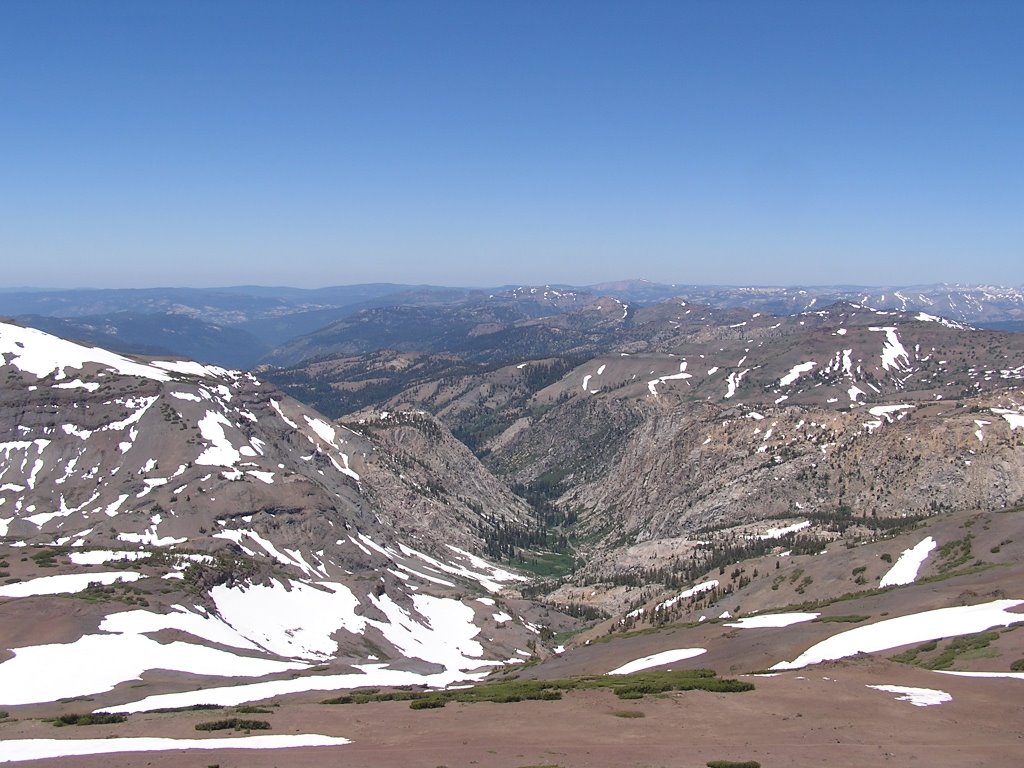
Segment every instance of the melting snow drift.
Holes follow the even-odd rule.
[[[119,753],[183,750],[250,749],[280,749],[302,747],[338,746],[351,743],[349,739],[313,734],[296,734],[292,735],[265,735],[222,738],[187,739],[139,737],[94,739],[25,739],[0,741],[0,762],[15,762],[64,757]]]
[[[934,706],[951,701],[953,696],[943,691],[933,689],[888,685],[869,685],[865,687],[885,692],[897,694],[896,701],[908,701],[915,706],[920,707]]]
[[[777,670],[798,669],[812,664],[849,657],[861,652],[870,653],[906,645],[984,631],[995,626],[1005,626],[1024,621],[1024,614],[1012,613],[1009,609],[1024,604],[1024,600],[997,600],[973,606],[959,606],[933,610],[886,620],[840,633],[814,645],[791,662],[782,661],[770,669]]]
[[[706,649],[700,648],[684,648],[665,651],[637,659],[627,663],[610,671],[608,675],[625,675],[646,669],[660,666],[674,662],[695,657],[706,653]]]

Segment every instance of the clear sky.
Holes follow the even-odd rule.
[[[314,2],[4,0],[0,7],[0,285],[48,287],[267,284],[307,286],[383,281],[467,285],[598,281],[638,277],[677,283],[782,284],[972,282],[1024,284],[1024,1],[869,1],[520,1]]]

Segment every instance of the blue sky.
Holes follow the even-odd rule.
[[[579,284],[635,277],[679,283],[773,284],[979,282],[1024,285],[1024,2],[711,2],[253,2],[72,2],[5,0],[0,6],[0,248],[4,265],[0,284],[50,287],[265,284],[312,286],[378,281],[474,285],[558,282]]]

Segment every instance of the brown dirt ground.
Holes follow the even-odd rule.
[[[758,760],[764,766],[857,768],[870,765],[953,767],[1024,765],[1024,733],[1011,724],[1024,722],[1024,698],[1021,681],[960,679],[872,659],[820,666],[770,678],[754,678],[757,690],[742,694],[678,693],[623,702],[607,691],[570,692],[562,701],[503,704],[450,704],[443,709],[414,711],[403,702],[334,706],[321,705],[310,696],[290,698],[274,714],[260,716],[273,722],[273,733],[316,733],[347,737],[354,743],[341,747],[259,751],[238,750],[141,753],[41,760],[26,764],[34,767],[91,768],[206,766],[268,768],[327,766],[396,768],[560,766],[564,768],[620,768],[624,766],[698,768],[711,759]],[[198,737],[194,723],[222,716],[212,712],[137,715],[121,725],[57,729],[36,719],[0,724],[1,738],[100,738],[108,736],[143,736]],[[918,707],[865,687],[871,683],[937,688],[951,693],[953,701],[940,706]],[[643,718],[620,718],[613,713],[625,710],[642,711]]]

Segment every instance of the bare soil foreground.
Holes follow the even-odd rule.
[[[313,733],[346,737],[353,743],[336,747],[265,750],[178,751],[53,758],[19,764],[37,767],[88,768],[213,766],[224,768],[329,766],[395,768],[560,766],[564,768],[642,766],[679,768],[704,766],[708,760],[758,760],[762,766],[830,766],[836,768],[887,765],[945,767],[1024,765],[1024,733],[1010,724],[1024,723],[1024,697],[1019,679],[966,679],[875,660],[856,660],[754,679],[756,690],[744,693],[679,692],[621,701],[608,690],[572,691],[563,700],[509,703],[450,703],[441,709],[411,710],[407,701],[325,706],[307,697],[287,700],[266,717],[274,734]],[[6,739],[154,736],[194,738],[204,735],[194,729],[195,723],[218,718],[219,712],[198,712],[136,715],[119,725],[58,728],[35,719],[0,724],[0,737]],[[953,698],[940,706],[920,707],[866,686],[884,684],[940,689]]]

